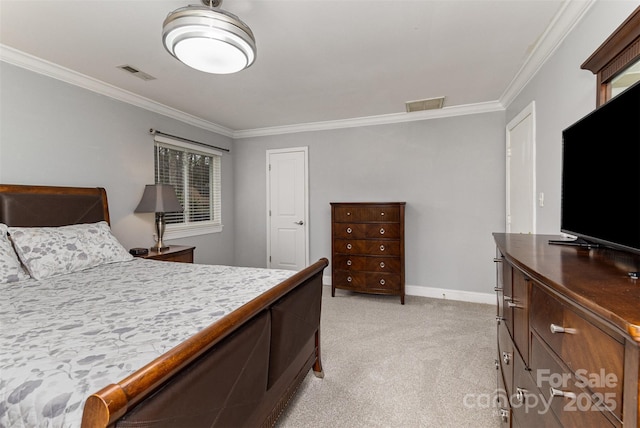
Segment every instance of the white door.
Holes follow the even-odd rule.
[[[271,268],[298,270],[308,266],[308,154],[307,147],[267,151],[267,250],[267,266]]]
[[[507,124],[506,137],[506,233],[536,233],[536,191],[535,168],[535,103],[533,102]]]

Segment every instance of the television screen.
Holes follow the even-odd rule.
[[[563,131],[562,189],[561,230],[589,242],[640,253],[640,84],[636,84]]]

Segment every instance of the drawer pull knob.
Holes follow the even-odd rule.
[[[352,265],[352,261],[351,260],[347,260],[347,266],[351,266]]]
[[[383,235],[384,235],[385,231],[384,228],[381,228],[380,230],[380,234]]]
[[[384,216],[385,214],[385,212],[381,212],[381,214],[379,215]]]
[[[519,305],[514,301],[512,300],[507,302],[507,306],[510,308],[516,308],[520,309],[523,307]]]
[[[494,292],[498,292],[503,291],[503,288],[499,287],[494,287]]]
[[[350,243],[349,242],[346,246],[347,249],[350,250],[352,249],[352,244]]]
[[[501,408],[499,413],[501,421],[504,423],[508,423],[509,421],[509,411],[510,410]]]
[[[561,333],[572,334],[576,334],[577,330],[572,328],[567,328],[554,324],[550,324],[550,329],[552,334]]]
[[[516,398],[518,402],[523,403],[524,403],[525,399],[525,397],[528,391],[527,390],[523,388],[517,387],[516,392]]]
[[[511,354],[507,352],[502,352],[502,359],[505,364],[505,365],[509,365],[510,362],[512,357],[511,358]]]
[[[352,232],[352,228],[348,227],[346,230],[347,233],[351,234]]]
[[[572,392],[568,391],[564,391],[551,387],[550,390],[550,396],[553,397],[565,397],[571,399],[576,399],[576,394]]]
[[[379,284],[380,282],[380,285],[384,286],[386,282],[384,279],[380,279]]]
[[[516,301],[510,296],[504,295],[503,298],[508,308],[517,308],[521,309],[522,307],[523,306],[518,305]]]
[[[350,276],[347,277],[347,282],[352,282],[352,277]]]
[[[380,245],[380,251],[384,251],[385,249],[384,245]]]
[[[497,325],[500,325],[502,321],[503,322],[507,320],[505,318],[500,316],[496,316],[496,319]]]
[[[494,363],[496,370],[499,370],[500,366],[499,360],[497,359],[493,361],[495,362]]]
[[[385,266],[385,263],[384,262],[380,262],[379,266],[382,268],[386,267]]]
[[[496,263],[500,263],[503,262],[503,259],[501,258],[495,257],[497,258],[495,258],[492,260]]]
[[[347,212],[347,216],[351,216],[351,212]]]

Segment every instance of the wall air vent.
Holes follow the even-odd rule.
[[[420,100],[405,102],[407,113],[413,112],[429,110],[437,109],[441,109],[443,106],[445,97],[438,97],[434,98]]]
[[[117,67],[143,80],[147,81],[151,80],[155,80],[156,78],[146,73],[141,71],[134,67],[129,65],[122,65]]]

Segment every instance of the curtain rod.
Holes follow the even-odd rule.
[[[166,133],[159,131],[153,128],[149,128],[149,133],[153,135],[159,135],[173,138],[178,139],[182,141],[191,143],[216,149],[228,152],[230,152],[230,150],[229,149],[216,146],[196,141]]]

